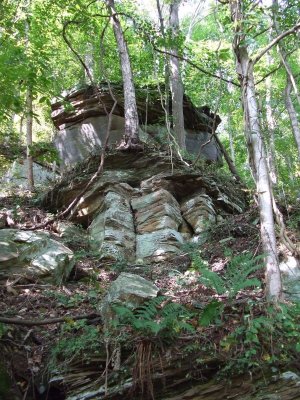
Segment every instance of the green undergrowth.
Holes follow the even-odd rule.
[[[172,349],[176,348],[176,355],[179,348],[183,359],[193,359],[197,368],[204,368],[207,359],[218,359],[220,367],[218,374],[222,377],[271,368],[275,369],[296,363],[300,355],[300,303],[289,303],[269,304],[262,297],[262,288],[263,284],[259,278],[262,265],[262,257],[247,252],[234,256],[229,254],[227,264],[222,272],[213,272],[197,250],[191,253],[191,270],[195,272],[198,280],[197,286],[210,290],[210,298],[204,298],[199,307],[195,307],[188,303],[184,304],[167,296],[161,296],[147,301],[134,309],[121,305],[115,305],[110,320],[97,325],[89,325],[87,321],[68,321],[62,326],[58,341],[52,348],[50,364],[52,371],[63,367],[67,368],[75,358],[88,361],[96,354],[101,354],[104,364],[109,351],[105,343],[113,344],[114,348],[120,348],[120,367],[124,374],[128,374],[128,354],[134,358],[136,344],[142,342],[152,343],[151,358],[164,358],[169,354],[171,360]],[[69,298],[58,296],[57,301],[66,307],[82,303],[83,298]],[[97,295],[93,290],[90,301],[94,301],[97,309]],[[106,361],[106,371],[112,371],[110,361]]]

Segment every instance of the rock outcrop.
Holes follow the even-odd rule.
[[[21,231],[14,229],[0,229],[0,280],[13,279],[20,277],[30,279],[36,281],[41,280],[57,284],[61,284],[69,275],[75,263],[73,252],[65,246],[52,238],[47,233],[41,232]]]
[[[108,323],[110,319],[114,316],[113,306],[122,305],[130,309],[135,309],[145,301],[156,297],[160,289],[150,281],[137,275],[122,272],[118,277],[111,285],[107,294],[101,304],[101,312],[104,322]]]
[[[52,105],[52,117],[54,124],[58,130],[55,140],[55,144],[60,155],[62,168],[73,166],[78,162],[84,160],[99,147],[103,146],[107,134],[108,114],[112,107],[113,101],[107,85],[103,84],[96,90],[90,86],[86,86],[64,93],[64,101],[54,101]],[[221,153],[214,139],[211,135],[213,128],[217,127],[221,120],[217,115],[215,119],[208,107],[197,108],[192,103],[189,98],[184,96],[184,113],[186,136],[186,145],[187,151],[193,154],[200,154],[202,158],[214,161],[221,161]],[[155,142],[164,144],[168,143],[168,135],[164,127],[165,115],[157,88],[141,88],[136,90],[140,127],[140,138],[147,143],[155,138]],[[112,85],[112,90],[117,102],[112,118],[112,122],[108,144],[114,144],[120,142],[124,134],[124,99],[121,85]]]
[[[100,260],[112,262],[123,260],[130,262],[154,262],[167,259],[179,253],[183,243],[187,241],[205,241],[206,233],[210,226],[230,214],[243,212],[244,194],[234,182],[217,182],[216,177],[192,168],[178,159],[170,160],[166,153],[151,152],[131,153],[116,151],[107,154],[104,165],[104,170],[89,190],[85,193],[81,194],[98,165],[99,160],[96,156],[67,174],[62,181],[44,198],[44,205],[54,210],[65,207],[73,201],[76,196],[80,195],[80,200],[72,217],[73,222],[78,223],[86,228],[90,236],[92,248],[99,252]]]
[[[283,283],[284,293],[286,298],[292,301],[300,301],[300,261],[295,257],[289,254],[280,264],[279,266],[281,273]]]
[[[26,188],[28,185],[28,163],[26,159],[20,159],[14,161],[6,173],[1,180],[5,184],[16,187],[22,187]],[[34,181],[36,186],[42,186],[46,187],[58,178],[58,174],[50,169],[34,161],[33,166]]]

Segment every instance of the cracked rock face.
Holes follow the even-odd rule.
[[[69,275],[75,263],[73,252],[65,246],[52,238],[47,233],[26,231],[14,229],[0,229],[0,280],[9,278],[22,277],[37,280],[41,280],[57,284],[61,284]]]
[[[128,153],[116,152],[106,156],[104,170],[87,193],[81,196],[78,208],[73,215],[73,222],[81,224],[87,229],[93,250],[99,253],[99,258],[104,261],[113,262],[122,260],[128,262],[155,262],[173,257],[180,252],[183,243],[190,241],[205,242],[207,235],[207,231],[211,225],[231,214],[242,212],[245,200],[243,192],[233,182],[234,188],[228,188],[222,183],[217,183],[215,179],[189,167],[177,160],[173,160],[172,165],[164,153]],[[65,207],[84,189],[98,164],[90,160],[82,167],[82,171],[74,170],[44,198],[44,205],[51,209]]]
[[[75,165],[85,159],[98,148],[103,146],[106,141],[108,126],[108,113],[111,109],[114,102],[110,94],[108,87],[103,84],[99,87],[94,89],[90,86],[83,86],[64,93],[64,103],[60,100],[52,102],[52,120],[58,130],[54,142],[60,156],[62,170]],[[208,107],[195,107],[188,97],[184,95],[184,122],[186,133],[186,149],[189,153],[197,155],[206,160],[221,162],[222,156],[219,148],[212,134],[213,126],[217,126],[221,122],[219,115],[215,117]],[[140,128],[139,136],[142,141],[148,143],[154,142],[157,147],[163,145],[168,134],[161,121],[165,119],[165,112],[161,104],[160,95],[156,86],[146,88],[136,88],[136,95]],[[124,99],[122,86],[113,84],[111,88],[117,103],[111,121],[111,126],[108,141],[110,145],[120,144],[123,138],[125,122],[124,115]],[[66,103],[72,106],[68,108],[65,107]]]

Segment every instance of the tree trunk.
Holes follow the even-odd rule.
[[[276,124],[275,119],[273,113],[271,101],[272,101],[272,88],[271,75],[266,80],[266,114],[267,126],[269,135],[268,139],[269,143],[268,152],[268,164],[270,173],[270,177],[273,185],[277,185],[276,157],[275,159],[275,136],[274,138]],[[270,66],[272,60],[269,54],[267,56],[268,66]]]
[[[168,122],[169,120],[170,108],[169,100],[170,90],[170,62],[168,54],[164,54],[165,62],[165,102],[166,118]],[[161,34],[165,41],[166,41],[166,37],[164,21],[162,13],[161,5],[160,4],[160,0],[156,0],[156,4],[158,13],[160,28]],[[167,51],[166,45],[163,50]]]
[[[30,154],[30,147],[32,144],[32,131],[33,121],[32,94],[32,89],[29,85],[27,88],[26,99],[26,114],[27,112],[26,121],[26,146],[27,164],[28,172],[27,170],[28,184],[28,189],[32,191],[34,190],[34,185],[33,164],[33,160],[31,155]]]
[[[279,54],[286,71],[287,77],[287,84],[285,90],[285,101],[287,110],[290,118],[292,129],[294,136],[297,148],[299,162],[300,160],[300,130],[296,111],[294,107],[291,95],[292,87],[295,94],[298,102],[300,106],[300,99],[298,91],[292,71],[290,66],[287,60],[287,55],[285,49],[279,42],[278,46]],[[279,8],[278,0],[272,0],[273,21],[274,25],[277,36],[281,33],[277,17]]]
[[[125,40],[122,28],[118,17],[114,8],[114,0],[106,0],[111,15],[111,19],[115,37],[117,43],[120,60],[123,81],[124,103],[125,130],[124,135],[124,142],[120,147],[120,149],[128,149],[141,148],[139,141],[139,122],[136,101],[135,90],[133,81],[133,77],[127,44]]]
[[[285,90],[285,97],[286,107],[290,118],[292,129],[297,147],[299,162],[300,160],[300,129],[298,121],[297,115],[291,96],[292,84],[288,76],[287,77],[287,82]]]
[[[256,99],[254,79],[252,67],[246,49],[240,53],[240,65],[247,78],[241,80],[242,86],[246,126],[249,152],[255,179],[260,212],[261,236],[263,249],[266,259],[266,293],[269,298],[279,299],[281,295],[281,279],[277,254],[275,230],[272,200],[273,196],[270,181],[269,174],[259,120],[258,108]]]
[[[171,49],[170,64],[170,83],[172,98],[172,108],[173,128],[175,136],[177,143],[181,149],[185,149],[185,136],[184,125],[183,102],[183,86],[181,78],[180,63],[178,57],[178,53],[177,46],[173,44],[173,48]],[[180,0],[174,0],[170,5],[170,17],[169,22],[172,33],[172,39],[175,40],[178,35],[179,29],[179,21],[178,12]]]
[[[30,154],[30,147],[32,144],[32,138],[33,116],[33,105],[32,107],[33,102],[32,85],[30,82],[27,82],[26,99],[26,145],[27,167],[28,189],[32,191],[34,190],[33,160]],[[28,18],[25,23],[25,30],[26,50],[28,50],[29,44],[29,36],[30,24]],[[28,7],[30,11],[31,2],[29,0]]]
[[[89,72],[89,75],[85,69],[84,73],[85,71],[85,81],[88,82],[90,81],[90,77],[92,77],[92,81],[96,80],[95,79],[94,72],[94,68],[93,45],[90,41],[86,45],[86,50],[85,54],[84,59],[85,64]]]
[[[236,58],[236,69],[240,81],[242,98],[244,110],[245,132],[251,167],[254,175],[259,206],[262,245],[265,258],[266,272],[265,271],[266,289],[266,295],[268,299],[275,301],[280,299],[282,292],[281,278],[277,254],[275,228],[273,212],[273,195],[261,131],[258,105],[255,90],[255,82],[253,72],[253,64],[249,56],[247,48],[243,44],[245,37],[241,35],[241,31],[244,20],[241,7],[241,2],[236,0],[231,3],[231,8],[232,18],[237,29],[233,46]]]
[[[231,115],[229,115],[228,118],[228,128],[229,142],[231,158],[234,165],[236,164],[235,157],[234,143],[234,139],[232,130],[231,121]]]

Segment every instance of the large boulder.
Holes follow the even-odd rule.
[[[300,301],[300,264],[299,260],[295,257],[291,255],[289,255],[281,262],[279,266],[282,278],[283,284],[283,288],[285,296],[290,300],[295,301]]]
[[[84,160],[99,147],[103,147],[106,142],[107,130],[109,120],[108,114],[114,103],[108,87],[103,84],[95,89],[90,86],[83,86],[64,93],[64,101],[54,100],[52,104],[52,120],[58,130],[55,140],[55,145],[60,155],[62,170]],[[214,117],[208,107],[196,108],[188,97],[184,95],[184,123],[186,131],[186,148],[189,153],[194,154],[211,161],[222,161],[221,153],[212,133],[221,121],[219,116]],[[140,128],[139,137],[146,142],[153,142],[164,145],[168,137],[161,122],[165,120],[165,112],[161,104],[161,98],[156,86],[136,89],[136,94]],[[108,144],[112,145],[118,143],[123,139],[125,122],[124,117],[124,97],[121,85],[110,85],[117,103],[111,118],[111,127],[108,138]]]
[[[169,192],[164,189],[161,189],[154,192],[132,199],[131,205],[134,212],[135,213],[136,229],[139,234],[149,233],[155,231],[163,229],[173,229],[178,230],[179,225],[182,223],[182,218],[179,205],[175,198]]]
[[[130,205],[130,200],[118,193],[110,191],[103,197],[102,203],[89,228],[92,248],[100,251],[100,259],[115,261],[126,259],[129,261],[134,261],[135,257],[135,231],[133,217]]]
[[[137,235],[136,256],[138,262],[144,261],[159,261],[164,260],[179,253],[181,246],[184,242],[182,235],[177,231],[173,229],[162,229],[150,233],[146,233],[142,235]]]
[[[14,229],[2,229],[0,232],[0,280],[18,277],[22,277],[34,280],[41,280],[57,284],[61,284],[69,275],[75,263],[73,252],[65,246],[52,238],[46,233],[42,232],[22,231]]]
[[[106,296],[102,302],[101,307],[101,313],[104,321],[107,322],[114,316],[113,305],[122,305],[132,309],[136,308],[146,300],[149,300],[156,297],[159,291],[159,288],[151,282],[141,276],[123,272],[118,277],[111,285]]]
[[[193,229],[196,234],[200,234],[206,231],[210,226],[216,222],[217,213],[216,213],[212,199],[208,195],[204,194],[195,194],[195,195],[181,203],[181,209],[182,215],[185,220]]]

